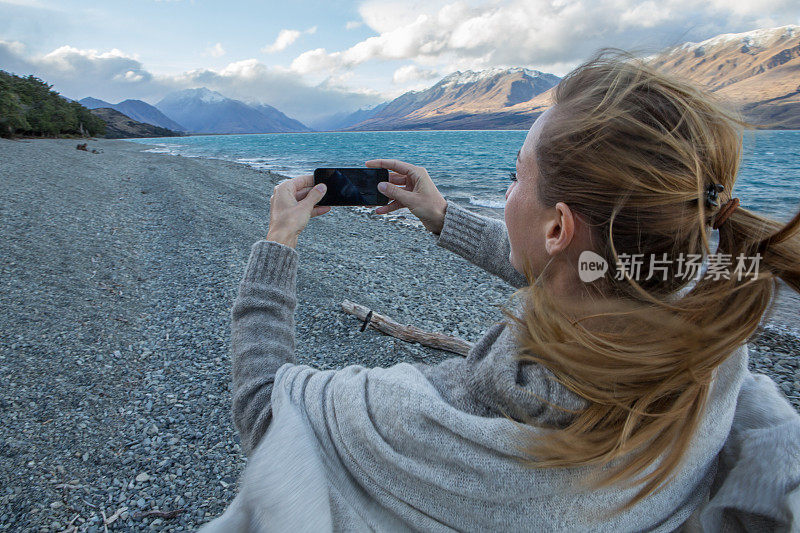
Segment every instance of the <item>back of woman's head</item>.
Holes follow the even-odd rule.
[[[599,485],[635,480],[642,487],[627,507],[662,487],[683,459],[699,422],[715,369],[753,334],[773,298],[779,277],[800,293],[800,212],[784,225],[740,207],[719,227],[719,244],[715,254],[710,247],[712,224],[734,189],[741,156],[743,128],[753,127],[713,94],[684,80],[658,71],[626,51],[605,48],[564,77],[555,89],[553,115],[541,132],[536,151],[539,176],[537,193],[545,208],[564,201],[591,229],[593,250],[609,263],[608,274],[585,286],[587,296],[580,305],[557,300],[547,288],[548,270],[535,277],[529,263],[524,268],[531,286],[521,289],[527,302],[520,320],[506,309],[504,313],[520,327],[513,328],[521,347],[519,358],[546,365],[562,384],[590,401],[590,407],[577,415],[569,426],[533,439],[526,448],[535,467],[604,465],[621,458]],[[716,206],[706,203],[707,191],[714,183],[724,186]],[[703,257],[709,269],[690,286]]]

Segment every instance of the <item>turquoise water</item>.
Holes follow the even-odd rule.
[[[159,146],[154,151],[185,156],[217,158],[240,162],[292,176],[311,173],[318,167],[345,166],[362,166],[366,160],[377,158],[400,159],[426,168],[442,194],[452,200],[502,211],[505,203],[504,197],[509,181],[508,172],[513,170],[517,151],[521,147],[527,132],[523,131],[413,131],[409,132],[360,132],[230,135],[211,135],[174,138],[139,139],[135,141]],[[800,206],[800,131],[757,131],[748,133],[745,138],[742,162],[735,192],[744,207],[786,222]]]
[[[235,135],[212,135],[171,138],[139,139],[134,141],[158,146],[147,151],[191,157],[216,158],[234,161],[292,176],[312,173],[314,168],[337,166],[363,166],[366,160],[378,158],[394,158],[425,167],[442,193],[451,201],[479,206],[479,211],[490,211],[502,218],[510,171],[514,170],[516,155],[526,136],[526,131],[423,131],[419,132],[369,132]],[[734,192],[744,207],[782,221],[788,221],[800,207],[800,131],[753,131],[745,136],[740,172]],[[800,323],[798,316],[800,296],[782,285],[774,314],[767,326],[800,337]]]

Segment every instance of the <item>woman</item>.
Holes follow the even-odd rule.
[[[511,283],[522,297],[509,320],[491,327],[465,358],[455,357],[434,366],[403,363],[387,368],[350,367],[323,371],[294,363],[294,314],[298,235],[310,219],[331,209],[315,205],[323,196],[310,175],[285,181],[274,188],[267,239],[255,243],[232,312],[234,421],[249,459],[238,495],[224,515],[207,526],[206,531],[448,530],[650,530],[797,527],[800,475],[800,418],[767,378],[748,373],[746,342],[769,304],[779,277],[800,292],[800,212],[785,227],[737,206],[731,199],[741,147],[739,120],[706,92],[654,71],[631,56],[601,52],[560,81],[553,106],[536,120],[519,152],[516,171],[506,196],[505,223],[475,214],[443,198],[424,169],[395,160],[372,160],[366,166],[392,169],[387,195],[394,200],[378,214],[407,206],[435,236],[436,242]],[[687,256],[708,252],[712,226],[719,228],[719,254],[760,258],[758,272],[741,268],[726,277],[720,273],[720,257],[692,287]],[[634,267],[638,253],[661,260],[643,276]],[[587,258],[608,272],[586,281]]]

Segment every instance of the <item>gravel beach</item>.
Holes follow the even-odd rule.
[[[124,141],[90,140],[87,146],[100,154],[75,150],[78,141],[66,139],[0,140],[0,214],[3,230],[0,248],[2,279],[0,329],[0,407],[4,416],[0,434],[0,530],[17,531],[104,531],[104,520],[115,531],[191,531],[221,513],[236,494],[236,483],[245,463],[231,419],[229,338],[230,309],[253,242],[266,236],[270,193],[282,176],[237,163],[142,152],[147,146]],[[372,329],[360,332],[361,322],[340,310],[345,298],[402,322],[476,342],[487,328],[503,318],[498,306],[506,303],[514,288],[435,244],[433,236],[407,220],[374,215],[366,209],[338,208],[311,220],[298,242],[299,263],[296,344],[298,361],[327,369],[349,365],[388,366],[401,361],[437,362],[454,354],[402,342]],[[751,367],[772,377],[796,408],[800,408],[800,340],[771,327],[760,331],[751,343]]]

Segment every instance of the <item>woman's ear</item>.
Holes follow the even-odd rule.
[[[553,209],[553,217],[547,222],[546,233],[545,248],[548,254],[553,256],[564,251],[573,240],[575,229],[575,221],[573,213],[567,205],[562,202],[558,202]]]

